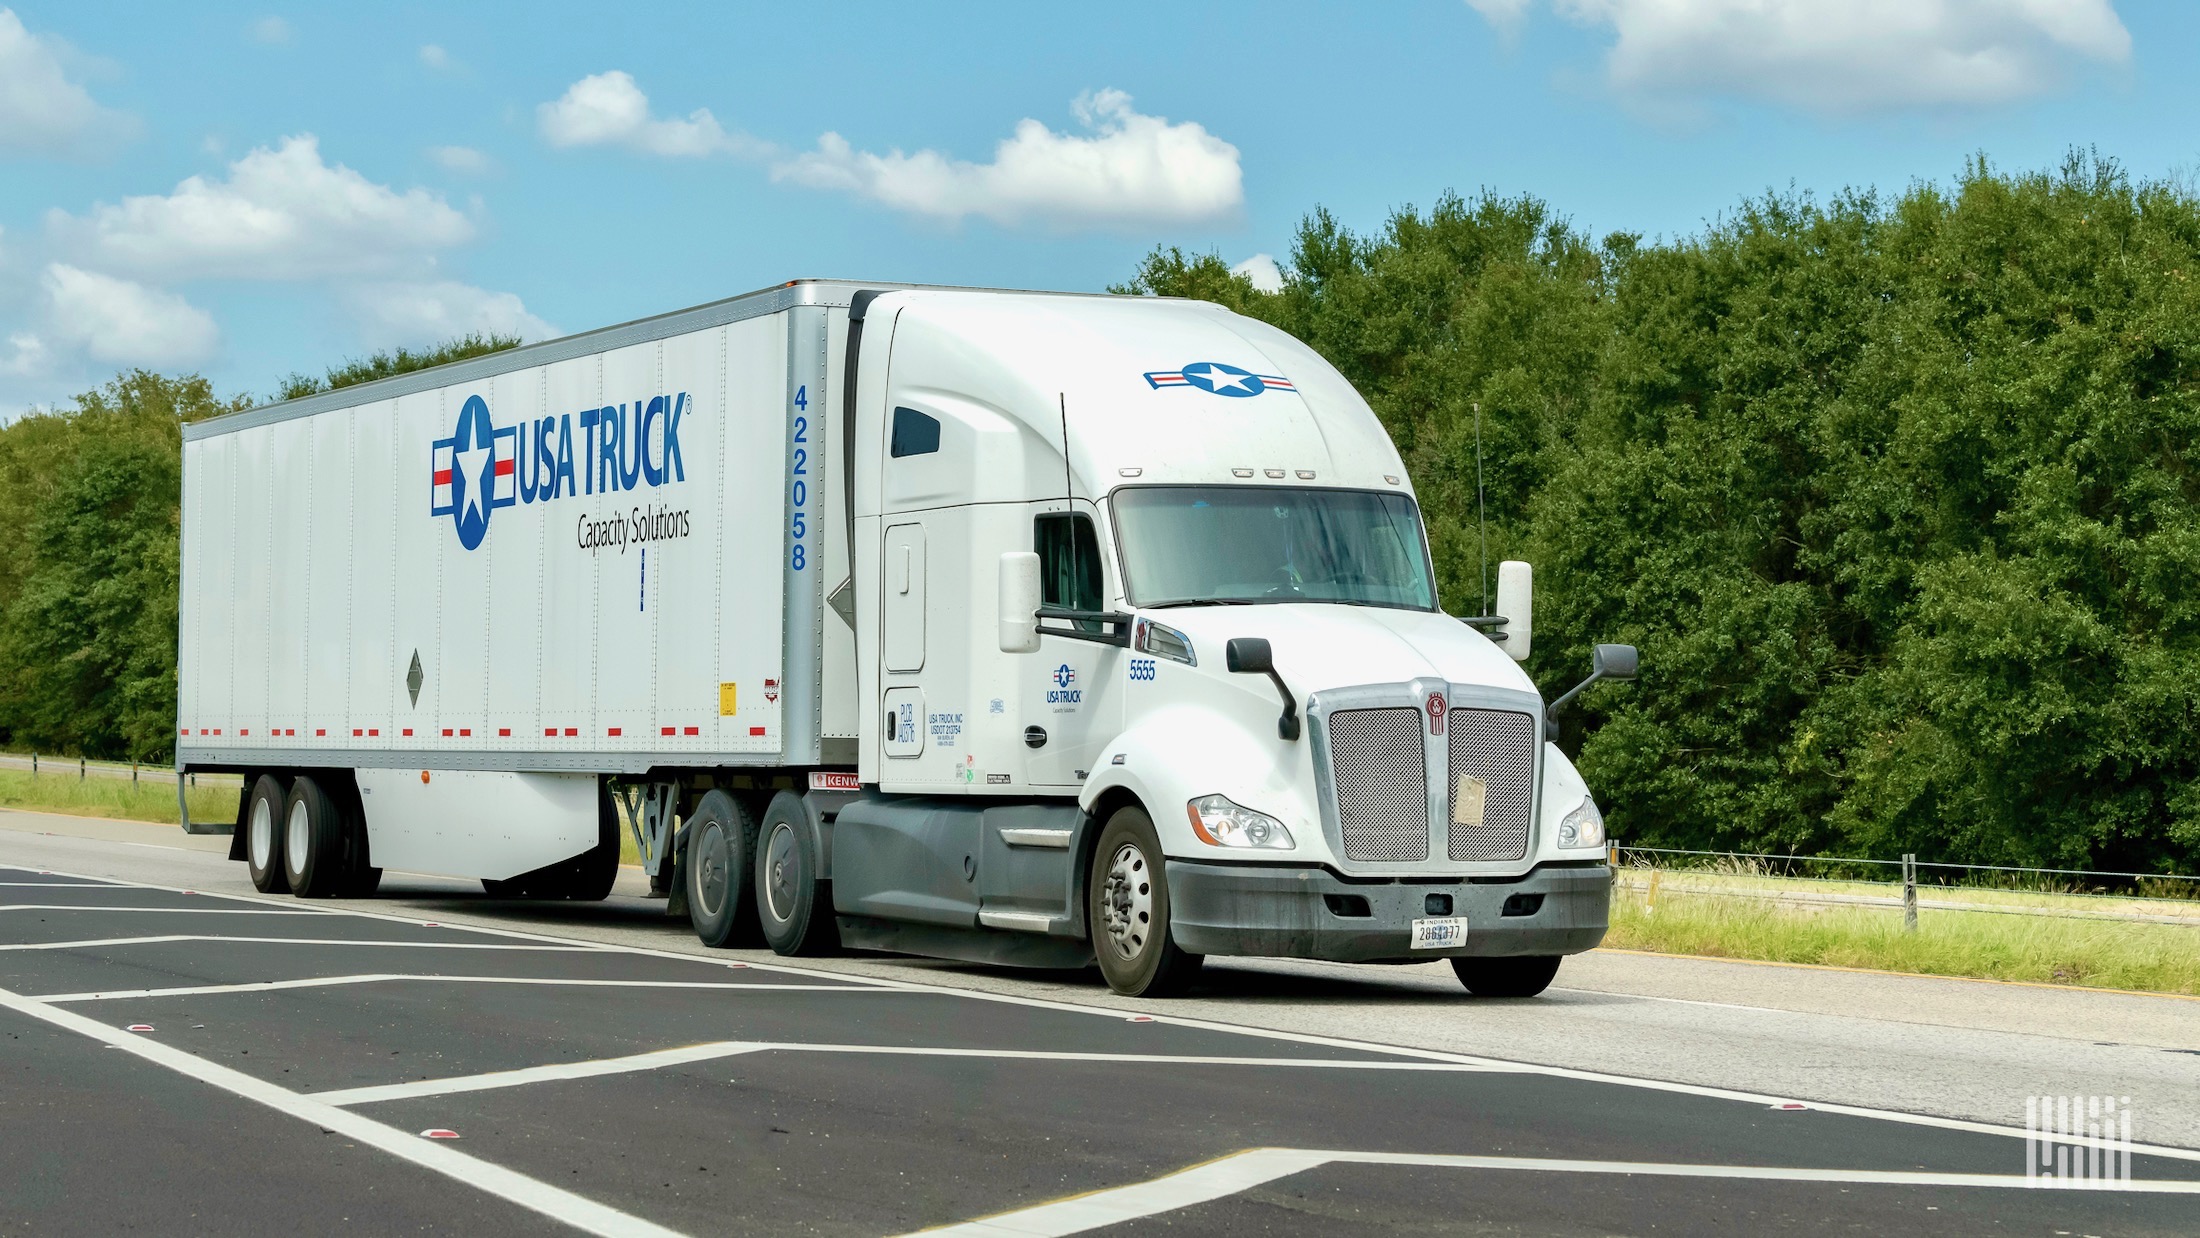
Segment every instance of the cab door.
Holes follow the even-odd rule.
[[[882,552],[883,568],[880,645],[882,653],[884,722],[882,747],[888,760],[909,760],[922,757],[924,749],[924,695],[921,676],[926,662],[927,576],[925,524],[917,520],[899,520],[884,529]]]
[[[1021,658],[1031,679],[1025,686],[1025,743],[1032,748],[1028,767],[1033,785],[1055,787],[1082,786],[1100,752],[1121,731],[1123,651],[1114,645],[1056,635],[1042,635],[1040,653]],[[1040,556],[1043,600],[1047,606],[1094,612],[1107,610],[1108,584],[1096,526],[1090,512],[1053,510],[1034,514],[1031,547]],[[1091,623],[1078,626],[1097,634],[1102,625]],[[1041,628],[1066,626],[1052,620]]]

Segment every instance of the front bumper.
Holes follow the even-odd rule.
[[[1336,961],[1419,960],[1459,956],[1558,955],[1584,952],[1600,944],[1607,930],[1612,873],[1603,862],[1541,865],[1516,882],[1390,883],[1347,882],[1324,869],[1197,863],[1171,859],[1166,865],[1172,936],[1181,949],[1202,955],[1299,957]],[[1426,903],[1431,895],[1449,896],[1453,915],[1465,917],[1468,933],[1464,946],[1437,950],[1412,950],[1410,921],[1430,914]]]

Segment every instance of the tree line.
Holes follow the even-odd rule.
[[[1488,605],[1478,513],[1487,510],[1488,561],[1525,557],[1539,572],[1534,677],[1552,694],[1584,674],[1591,642],[1628,641],[1644,654],[1637,683],[1594,689],[1564,717],[1563,734],[1619,837],[1641,844],[2157,871],[2200,870],[2200,194],[2174,181],[2136,181],[2106,159],[2077,154],[2053,171],[2006,173],[1975,160],[1947,185],[1750,199],[1692,236],[1660,241],[1620,232],[1594,240],[1535,197],[1448,196],[1361,235],[1318,209],[1301,223],[1279,292],[1263,292],[1216,257],[1156,248],[1117,291],[1207,298],[1277,325],[1316,347],[1364,393],[1400,447],[1422,502],[1445,606],[1469,614]],[[0,747],[159,760],[172,748],[180,425],[249,404],[217,396],[202,379],[134,373],[0,432]],[[511,345],[479,338],[284,380],[291,396]]]

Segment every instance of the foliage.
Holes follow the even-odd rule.
[[[343,365],[329,369],[322,378],[294,372],[279,384],[278,399],[289,400],[514,348],[522,343],[517,336],[475,332],[418,352],[400,346],[393,351],[377,352],[366,358],[349,360]]]
[[[2175,184],[2135,184],[2108,161],[2074,155],[2058,172],[2009,175],[1975,162],[1948,188],[1752,200],[1696,238],[1652,246],[1624,233],[1592,245],[1534,199],[1448,198],[1361,238],[1319,211],[1304,222],[1283,291],[1263,295],[1210,258],[1155,250],[1126,290],[1221,299],[1307,340],[1359,386],[1402,450],[1427,514],[1440,581],[1453,610],[1480,610],[1473,421],[1478,407],[1491,557],[1527,557],[1540,569],[1534,673],[1547,691],[1580,677],[1592,640],[1630,640],[1644,652],[1639,683],[1594,689],[1568,719],[1565,737],[1621,834],[1650,845],[1868,853],[2158,871],[2200,869],[2200,200]]]

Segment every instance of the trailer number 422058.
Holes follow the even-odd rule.
[[[789,480],[789,495],[791,512],[789,566],[794,571],[806,570],[807,560],[806,542],[809,518],[807,510],[808,486],[808,422],[806,414],[809,403],[806,385],[801,385],[794,396],[793,403],[798,412],[793,421],[792,447]]]

